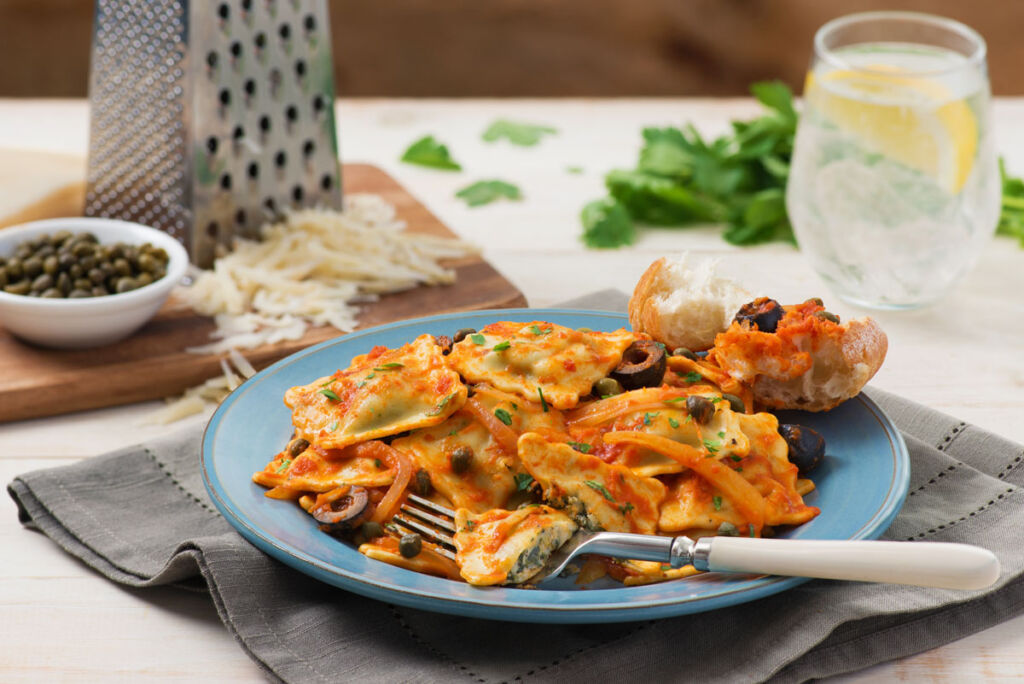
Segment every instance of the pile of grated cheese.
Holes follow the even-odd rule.
[[[219,353],[301,338],[310,325],[331,325],[345,333],[356,328],[357,304],[372,301],[380,294],[396,292],[422,285],[454,283],[455,273],[437,263],[443,259],[464,257],[479,252],[475,246],[459,240],[404,231],[405,223],[397,219],[394,207],[377,195],[359,194],[346,197],[343,212],[310,209],[289,213],[282,222],[262,228],[262,241],[237,240],[233,252],[217,259],[212,270],[193,270],[194,283],[178,292],[196,312],[214,317],[218,329],[211,335],[217,342],[187,349],[198,354]]]
[[[192,269],[192,285],[178,289],[176,294],[198,313],[214,317],[216,329],[211,335],[216,341],[186,350],[198,354],[228,354],[220,360],[223,374],[168,400],[168,404],[145,418],[145,422],[164,424],[181,420],[223,400],[242,380],[256,373],[251,364],[238,352],[285,340],[299,340],[310,326],[331,325],[345,333],[355,329],[359,304],[373,301],[381,294],[396,292],[424,285],[448,284],[455,281],[455,272],[438,264],[440,260],[470,256],[480,251],[472,244],[454,239],[404,231],[405,223],[397,219],[394,207],[375,194],[347,195],[343,211],[309,209],[289,213],[282,222],[263,226],[261,241],[238,239],[231,253],[217,258],[211,270]]]

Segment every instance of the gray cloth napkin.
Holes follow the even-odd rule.
[[[912,457],[912,479],[906,505],[884,537],[899,540],[932,540],[978,544],[997,553],[1004,571],[997,585],[983,592],[968,592],[846,582],[812,581],[778,595],[709,613],[639,623],[578,625],[527,625],[448,616],[388,605],[317,582],[273,560],[243,540],[213,508],[201,482],[198,465],[200,431],[191,430],[162,441],[132,447],[68,466],[22,474],[7,489],[19,505],[19,518],[110,579],[134,587],[204,582],[226,627],[271,679],[292,682],[581,681],[630,680],[727,682],[753,680],[796,682],[850,671],[931,648],[981,630],[1024,611],[1024,556],[1019,547],[1024,514],[1019,488],[1024,482],[1022,446],[898,397],[875,390],[870,393],[902,430]],[[603,292],[566,304],[580,308],[624,310],[625,296],[616,292]]]

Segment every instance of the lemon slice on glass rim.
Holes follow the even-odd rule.
[[[853,134],[870,150],[928,175],[953,194],[959,193],[969,176],[975,160],[978,144],[978,122],[966,99],[955,99],[948,87],[932,80],[889,72],[896,68],[885,65],[875,65],[866,70],[834,70],[818,76],[809,71],[805,85],[805,97],[810,105],[842,131]]]

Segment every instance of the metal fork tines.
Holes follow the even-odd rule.
[[[414,494],[409,494],[406,501],[400,506],[401,513],[395,515],[392,520],[395,524],[422,535],[431,541],[438,545],[437,552],[455,561],[455,547],[452,535],[456,532],[454,520],[455,512],[447,507],[440,505]]]

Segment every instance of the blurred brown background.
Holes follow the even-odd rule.
[[[750,81],[780,77],[799,90],[807,66],[813,33],[825,21],[850,12],[877,9],[903,9],[932,12],[956,18],[976,28],[988,40],[993,90],[1000,95],[1024,95],[1024,81],[1017,76],[1024,59],[1020,28],[1024,23],[1024,3],[1001,0],[905,0],[882,3],[859,0],[330,0],[337,86],[340,96],[520,96],[743,95]],[[89,0],[0,0],[0,96],[79,97],[86,95],[93,1]]]

